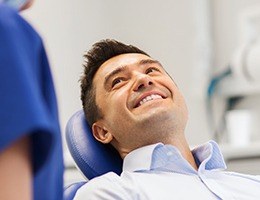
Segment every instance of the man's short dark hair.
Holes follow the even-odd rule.
[[[106,39],[98,42],[94,44],[90,50],[83,55],[84,60],[83,64],[84,70],[83,74],[80,80],[81,84],[81,99],[83,107],[84,112],[89,125],[91,126],[97,120],[102,118],[102,111],[98,107],[95,100],[95,89],[93,86],[93,79],[97,71],[102,64],[111,58],[121,54],[132,53],[138,53],[143,54],[149,56],[147,53],[132,45],[127,45],[112,39]]]

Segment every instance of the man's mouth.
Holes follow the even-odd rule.
[[[150,95],[149,95],[142,99],[141,100],[135,107],[138,107],[146,103],[147,102],[158,99],[163,99],[163,97],[161,95],[157,94],[152,94]]]

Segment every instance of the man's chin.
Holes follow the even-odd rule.
[[[148,110],[148,111],[138,115],[137,119],[138,123],[147,124],[155,124],[153,123],[163,124],[161,123],[165,120],[168,120],[173,117],[173,113],[170,110],[170,109],[158,107]]]

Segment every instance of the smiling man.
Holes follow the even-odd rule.
[[[81,97],[86,117],[95,138],[102,143],[112,145],[119,153],[123,159],[123,173],[119,176],[112,172],[91,180],[87,184],[80,188],[76,195],[76,199],[174,199],[232,199],[256,199],[260,197],[260,180],[256,177],[223,171],[226,167],[222,156],[216,143],[211,141],[191,151],[185,137],[185,129],[188,117],[188,113],[184,98],[173,80],[158,61],[152,58],[146,53],[136,47],[124,44],[114,40],[103,40],[93,45],[92,49],[85,54],[84,74],[81,80],[82,93]]]

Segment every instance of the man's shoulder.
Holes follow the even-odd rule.
[[[94,178],[89,181],[78,190],[76,194],[76,199],[84,199],[87,195],[89,199],[119,199],[131,199],[131,193],[128,192],[132,190],[129,190],[127,187],[122,180],[122,178],[113,172],[110,172],[105,174],[98,177]]]
[[[121,181],[121,177],[115,173],[113,172],[109,172],[107,173],[92,179],[88,182],[89,185],[102,186],[103,183],[112,183],[110,182],[116,183]]]

